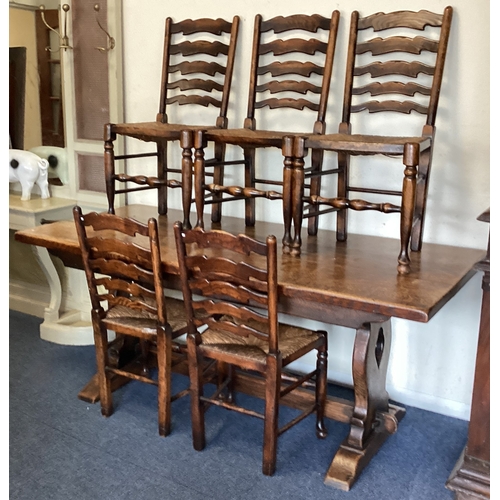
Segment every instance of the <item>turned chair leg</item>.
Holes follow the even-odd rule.
[[[114,142],[116,139],[116,135],[113,131],[112,133],[110,124],[106,124],[105,129],[104,154],[104,162],[105,178],[106,192],[108,203],[108,213],[113,214],[115,213],[114,205],[115,201],[115,167],[114,146]]]

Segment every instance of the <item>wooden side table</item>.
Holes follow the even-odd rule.
[[[60,277],[46,248],[38,246],[31,246],[34,254],[48,282],[50,293],[50,301],[44,312],[44,320],[40,327],[40,335],[42,339],[60,344],[73,345],[93,345],[93,331],[90,316],[90,306],[84,311],[79,310],[61,311],[61,306],[63,291]],[[75,204],[74,200],[55,198],[42,199],[33,195],[31,200],[24,201],[20,200],[20,195],[9,194],[9,229],[16,231],[36,227],[45,222],[57,220],[72,220],[72,209]]]
[[[456,500],[490,499],[490,242],[488,241],[487,257],[476,264],[477,269],[484,272],[482,283],[483,292],[475,373],[472,401],[467,443],[459,459],[446,484],[447,488],[455,492]],[[490,208],[478,217],[479,221],[490,222]]]

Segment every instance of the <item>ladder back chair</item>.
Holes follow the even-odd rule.
[[[172,401],[187,394],[187,389],[171,396],[171,372],[172,360],[179,362],[186,359],[186,346],[172,341],[187,332],[183,301],[164,297],[157,220],[151,217],[146,225],[129,218],[124,218],[111,214],[93,212],[83,215],[80,207],[76,206],[73,213],[90,295],[101,408],[103,416],[110,416],[113,412],[111,384],[112,378],[117,376],[157,385],[158,389],[158,408],[159,434],[164,437],[170,433],[171,423],[170,410]],[[108,330],[116,332],[116,342],[127,338],[137,343],[138,358],[123,366],[116,366],[109,353]],[[157,378],[153,375],[157,367]]]
[[[156,122],[107,124],[104,131],[105,151],[105,171],[108,212],[113,214],[116,194],[152,189],[158,189],[158,214],[167,213],[167,188],[182,188],[182,201],[186,226],[189,227],[189,214],[192,198],[192,174],[183,170],[182,166],[169,167],[167,161],[167,143],[174,141],[180,141],[184,156],[191,155],[191,134],[187,131],[207,124],[200,124],[200,107],[213,108],[213,114],[209,110],[202,118],[211,121],[206,128],[227,128],[227,116],[240,18],[235,15],[231,22],[223,19],[191,19],[175,22],[169,16],[166,20],[159,107]],[[118,134],[127,137],[156,143],[156,151],[148,153],[114,155],[114,143]],[[127,160],[125,169],[132,170],[133,160],[157,156],[157,176],[148,176],[140,173],[140,166],[134,168],[140,174],[134,175],[118,172],[115,163],[119,160]],[[214,148],[214,160],[206,162],[209,166],[215,164],[212,174],[215,182],[219,182],[223,174],[224,146],[218,143]],[[190,117],[186,122],[170,123],[167,110],[174,111],[174,105],[176,114]]]
[[[422,10],[417,12],[405,11],[382,13],[361,17],[357,11],[353,12],[351,18],[343,105],[343,112],[338,134],[325,135],[324,149],[337,151],[339,172],[337,197],[327,198],[313,194],[304,197],[304,179],[296,178],[294,205],[296,226],[301,224],[303,218],[316,217],[322,213],[337,211],[337,240],[344,241],[347,237],[347,210],[375,210],[386,213],[402,212],[401,239],[411,241],[411,251],[421,250],[429,180],[436,129],[435,125],[452,17],[452,8],[447,6],[442,14]],[[378,174],[379,186],[355,184],[351,179],[350,155],[406,155],[413,146],[421,146],[414,162],[404,160],[405,167],[418,167],[414,172],[404,171],[403,189],[399,190],[387,189],[384,175]],[[358,123],[368,127],[371,117],[379,119],[379,113],[384,113],[386,117],[416,113],[423,116],[418,126],[413,138],[400,132],[407,125],[399,119],[392,125],[375,125],[376,135],[352,135],[352,114],[359,114]],[[401,197],[401,206],[389,202],[377,203],[376,198],[380,196]],[[351,193],[371,194],[372,201],[352,199]],[[304,141],[304,147],[321,148],[312,136]],[[291,147],[288,143],[287,152],[290,161]],[[358,181],[363,182],[363,175],[358,175]],[[303,206],[308,207],[307,213],[303,213]],[[303,197],[300,203],[297,197]]]
[[[205,447],[205,410],[212,404],[264,420],[263,473],[270,476],[275,472],[278,436],[312,413],[316,413],[316,435],[323,439],[327,433],[324,423],[327,378],[327,337],[324,331],[314,331],[279,323],[277,310],[278,292],[276,238],[270,235],[264,243],[243,235],[236,235],[220,230],[205,231],[199,228],[184,231],[179,221],[174,226],[182,287],[188,323],[188,359],[190,380],[193,445],[197,451]],[[233,392],[235,368],[260,374],[265,380],[265,410],[263,414],[237,405]],[[280,398],[305,384],[315,387],[315,403],[279,429],[278,422]],[[200,367],[206,358],[215,361],[225,376],[211,397],[205,396],[203,375]],[[284,367],[313,349],[317,349],[317,365],[315,370],[308,374],[297,376],[284,372]],[[198,328],[203,325],[207,327],[201,334]]]
[[[339,21],[339,13],[336,9],[329,18],[318,14],[281,16],[265,20],[259,13],[255,18],[249,85],[247,115],[244,121],[243,128],[201,132],[193,139],[195,149],[202,149],[209,140],[222,145],[230,144],[240,146],[243,150],[243,159],[225,163],[235,165],[244,165],[244,186],[226,186],[219,182],[207,183],[203,169],[195,169],[195,195],[199,227],[203,225],[202,213],[204,205],[245,199],[245,222],[248,227],[255,224],[255,198],[282,199],[282,193],[271,188],[283,186],[281,165],[276,171],[279,175],[273,177],[272,169],[264,160],[256,164],[256,148],[276,147],[281,148],[282,140],[286,133],[275,128],[287,108],[301,112],[297,120],[305,130],[317,134],[325,134],[327,108]],[[322,163],[322,151],[313,151],[310,169],[305,176],[310,177],[310,193],[319,195]],[[221,211],[217,211],[218,219],[212,218],[212,222],[220,222]],[[288,133],[297,131],[292,126]],[[310,231],[316,232],[317,226]]]

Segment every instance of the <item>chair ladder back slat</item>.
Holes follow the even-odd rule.
[[[133,264],[122,261],[116,258],[112,259],[103,258],[93,259],[89,258],[89,265],[93,272],[96,272],[101,274],[121,276],[130,280],[135,280],[147,283],[153,284],[153,273],[152,271],[134,263]]]
[[[120,278],[111,278],[106,276],[104,277],[96,278],[95,281],[96,286],[101,286],[116,296],[116,292],[120,292],[129,296],[140,297],[144,297],[150,299],[155,300],[155,293],[152,287],[152,282],[150,287],[146,287],[144,282],[138,283],[130,282]]]
[[[235,283],[245,283],[252,279],[255,283],[255,287],[259,288],[258,284],[259,280],[263,282],[267,281],[267,275],[266,271],[247,262],[240,261],[236,261],[223,257],[214,256],[208,259],[205,255],[195,255],[187,257],[187,261],[190,268],[195,269],[194,276],[201,274],[209,279],[214,280],[219,278],[225,280],[231,279]]]
[[[94,259],[102,257],[109,259],[114,255],[118,255],[121,260],[126,260],[129,262],[137,262],[147,267],[151,260],[150,250],[139,245],[128,242],[118,239],[110,239],[109,237],[97,236],[90,236],[88,239],[89,245],[92,249],[92,255]]]
[[[246,304],[257,304],[263,306],[267,306],[267,294],[263,294],[260,290],[260,286],[256,287],[258,290],[248,287],[249,280],[239,280],[235,279],[230,275],[226,275],[229,282],[223,281],[224,276],[217,276],[216,279],[210,279],[203,274],[199,278],[197,273],[190,286],[194,293],[198,293],[207,296],[237,301]]]
[[[425,115],[427,125],[434,125],[451,20],[452,9],[448,6],[442,15],[424,11],[415,12],[403,11],[388,13],[379,13],[360,19],[357,12],[352,15],[344,100],[343,122],[349,123],[351,113],[357,113],[366,110],[370,113],[389,111],[409,114],[413,111]],[[399,101],[394,99],[368,100],[374,96],[382,96],[390,94],[405,96],[411,98]],[[353,102],[353,96],[361,96],[365,99],[365,95],[369,96],[367,100]],[[419,33],[430,27],[432,31],[426,32],[425,37]],[[428,54],[434,54],[434,61],[430,63]],[[356,65],[358,58],[363,58],[363,63]],[[431,85],[426,85],[427,77],[431,79]],[[372,77],[368,84],[363,77]],[[377,37],[371,37],[371,31],[377,33]],[[388,59],[393,53],[395,58]],[[424,103],[422,97],[427,98]]]

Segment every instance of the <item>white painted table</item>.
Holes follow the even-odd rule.
[[[46,248],[38,246],[31,246],[34,254],[48,282],[50,291],[50,298],[48,306],[44,309],[43,322],[40,327],[40,335],[42,339],[60,344],[71,345],[93,345],[93,334],[90,316],[90,307],[85,307],[85,310],[74,309],[67,311],[61,311],[61,304],[63,293],[63,289],[60,277]],[[20,201],[20,194],[9,194],[9,228],[15,231],[34,227],[46,222],[72,219],[72,209],[75,204],[74,200],[55,198],[42,199],[32,194],[32,200]],[[84,282],[79,286],[85,286]]]

